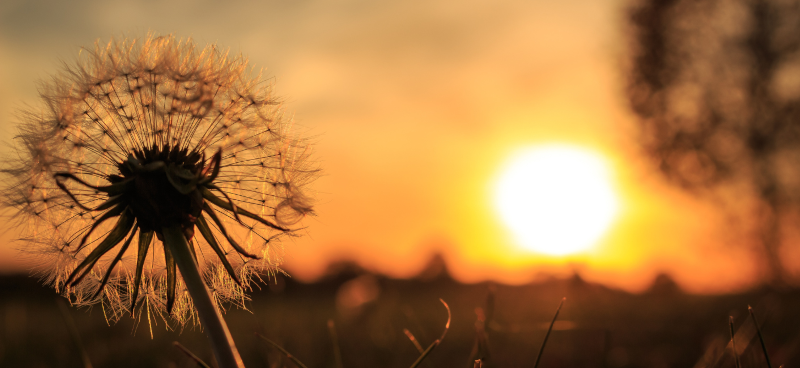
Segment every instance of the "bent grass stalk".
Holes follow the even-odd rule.
[[[419,366],[424,360],[433,350],[433,349],[439,345],[446,335],[449,330],[451,321],[451,311],[448,305],[444,300],[440,298],[439,301],[443,304],[447,311],[448,317],[444,330],[440,337],[433,342],[428,348],[424,350],[416,361],[412,364],[410,368],[415,368]]]

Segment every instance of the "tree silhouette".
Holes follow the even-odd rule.
[[[780,258],[779,249],[785,238],[780,234],[800,212],[800,80],[800,0],[641,0],[628,13],[632,45],[628,76],[627,96],[641,128],[641,141],[647,153],[657,161],[660,169],[670,180],[691,191],[728,199],[729,210],[736,206],[736,199],[755,198],[758,210],[752,219],[757,228],[764,255],[764,275],[774,284],[786,283],[786,273]]]

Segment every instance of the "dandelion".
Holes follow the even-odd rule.
[[[49,263],[46,280],[75,304],[84,305],[101,302],[107,318],[114,320],[127,312],[138,316],[137,310],[172,318],[180,323],[199,318],[213,342],[213,334],[226,334],[239,365],[238,355],[217,309],[222,300],[241,305],[253,276],[281,271],[280,237],[296,234],[291,227],[313,210],[303,188],[315,177],[315,170],[309,167],[309,150],[304,141],[291,135],[290,126],[268,85],[249,76],[252,72],[243,57],[230,57],[213,46],[198,48],[190,41],[152,36],[142,40],[119,40],[84,51],[75,66],[69,66],[41,88],[44,110],[24,112],[15,143],[18,156],[3,163],[6,184],[1,195],[5,205],[14,208],[23,232],[24,250]]]

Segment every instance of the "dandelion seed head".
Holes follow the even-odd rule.
[[[83,50],[78,60],[41,86],[42,108],[23,112],[14,144],[16,155],[3,161],[0,171],[6,178],[2,193],[3,205],[14,208],[24,251],[46,265],[43,279],[80,306],[101,302],[108,320],[116,320],[135,307],[182,323],[194,319],[194,311],[181,279],[169,282],[170,263],[160,239],[162,227],[178,225],[191,245],[214,299],[222,303],[243,307],[252,277],[276,274],[282,261],[281,237],[295,233],[291,228],[314,210],[307,187],[316,176],[308,143],[294,134],[278,100],[272,95],[271,86],[252,76],[252,70],[242,56],[232,56],[212,46],[199,48],[190,40],[151,36],[141,39],[114,40]]]

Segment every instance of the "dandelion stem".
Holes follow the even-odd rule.
[[[220,312],[214,304],[210,294],[203,281],[186,239],[179,225],[161,228],[165,245],[168,247],[177,264],[187,289],[197,310],[201,324],[205,330],[220,368],[244,368],[243,363],[226,324]]]

